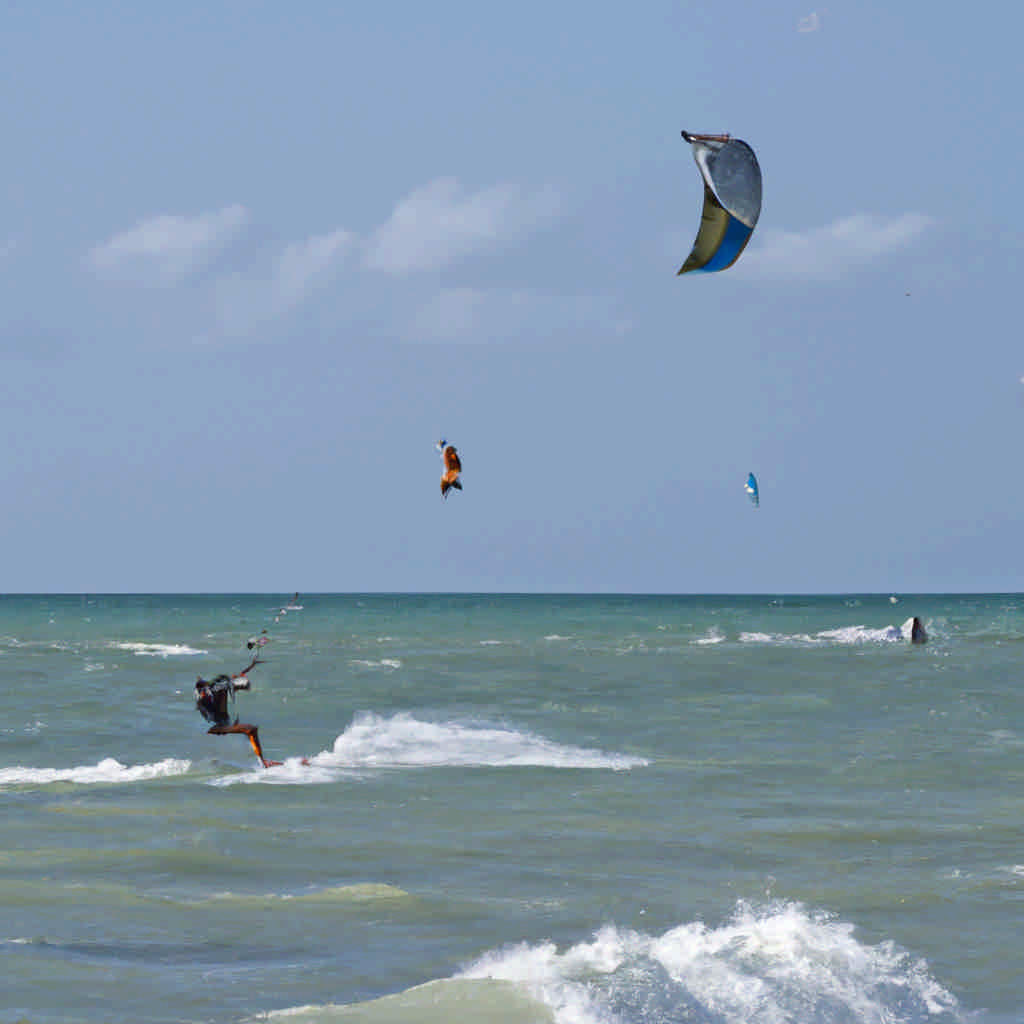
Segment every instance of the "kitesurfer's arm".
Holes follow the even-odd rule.
[[[249,682],[246,677],[250,670],[262,662],[258,656],[253,659],[251,663],[240,672],[232,676],[232,680],[242,680],[239,682],[234,682],[235,689],[245,689],[249,688]]]

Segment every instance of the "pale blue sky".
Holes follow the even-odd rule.
[[[639,4],[181,3],[172,5],[47,3],[7,5],[0,34],[0,420],[5,440],[0,591],[317,591],[408,590],[708,592],[1020,590],[1024,349],[1020,335],[1021,39],[1024,7],[997,4],[692,2]],[[702,185],[681,130],[734,133],[756,148],[765,180],[762,220],[739,264],[723,274],[674,276],[697,231]],[[442,502],[435,440],[443,434],[461,449],[465,490]],[[762,506],[754,511],[742,490],[749,470],[761,480]]]

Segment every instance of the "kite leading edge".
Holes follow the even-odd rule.
[[[696,270],[711,272],[725,270],[736,262],[750,238],[760,214],[762,198],[762,180],[760,168],[753,150],[748,144],[727,134],[723,135],[692,134],[683,130],[682,137],[692,145],[694,158],[704,182],[704,201],[699,230],[691,252],[677,274]]]

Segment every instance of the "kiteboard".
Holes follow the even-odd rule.
[[[276,766],[282,766],[285,762],[277,760],[273,760],[267,759],[264,765],[265,769]],[[299,760],[299,764],[305,767],[310,767],[310,762],[308,757],[301,757]]]

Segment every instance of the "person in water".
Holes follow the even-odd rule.
[[[282,762],[269,760],[264,757],[256,726],[239,722],[236,716],[233,722],[227,708],[229,699],[234,700],[235,690],[249,690],[251,686],[246,674],[261,661],[256,657],[241,673],[230,676],[222,674],[210,682],[198,676],[195,686],[196,707],[205,720],[212,723],[208,734],[221,735],[238,733],[246,735],[256,755],[265,768]]]
[[[914,616],[912,620],[911,631],[911,644],[925,644],[928,639],[927,633],[919,617]]]

